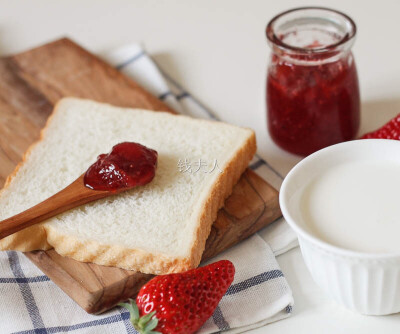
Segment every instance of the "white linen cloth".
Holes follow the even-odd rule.
[[[212,333],[224,331],[228,333],[240,333],[286,317],[290,315],[293,303],[292,293],[274,256],[280,254],[297,245],[296,237],[282,218],[254,236],[226,251],[211,261],[222,259],[230,259],[236,267],[235,280],[221,301],[214,314],[203,326],[199,333]],[[20,252],[0,252],[0,333],[42,334],[47,333],[130,333],[136,333],[129,321],[129,314],[125,309],[117,308],[99,316],[89,315],[78,306],[53,283]],[[143,86],[178,112],[196,117],[215,118],[215,116],[156,65],[150,56],[138,45],[134,44],[113,51],[104,57],[107,61]],[[274,184],[281,181],[282,176],[270,167],[266,160],[258,156],[252,161],[251,168],[267,180],[273,180]]]

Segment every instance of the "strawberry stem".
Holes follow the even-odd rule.
[[[130,321],[135,329],[141,334],[163,334],[157,331],[152,331],[157,327],[158,323],[158,319],[154,316],[156,312],[155,311],[140,317],[139,310],[136,303],[133,299],[129,299],[129,303],[122,303],[118,304],[118,305],[127,309],[130,313]]]

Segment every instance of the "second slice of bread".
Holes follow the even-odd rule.
[[[159,152],[158,167],[154,180],[149,184],[118,195],[84,205],[14,234],[0,241],[0,249],[10,249],[24,251],[54,248],[60,254],[81,261],[157,274],[183,271],[195,267],[199,264],[211,227],[219,209],[253,156],[256,149],[254,131],[222,123],[177,116],[162,112],[118,108],[105,104],[73,98],[64,98],[57,105],[42,135],[42,139],[28,151],[23,162],[9,178],[0,196],[0,219],[4,219],[29,208],[64,188],[84,172],[96,159],[99,154],[109,152],[115,144],[126,141],[138,142]]]

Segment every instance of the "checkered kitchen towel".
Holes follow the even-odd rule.
[[[235,280],[221,301],[213,316],[202,327],[199,333],[211,333],[223,331],[230,333],[239,333],[287,317],[291,313],[293,300],[291,291],[275,259],[275,255],[286,251],[296,245],[296,238],[282,219],[231,249],[217,257],[229,259],[235,264],[236,270]],[[21,253],[11,251],[0,253],[0,334],[13,333],[35,334],[54,333],[114,333],[136,333],[129,321],[129,314],[125,309],[117,308],[99,316],[89,315],[78,306],[54,284]],[[131,45],[114,51],[106,56],[105,59],[178,111],[196,117],[217,118],[158,67],[152,59],[137,45]],[[265,160],[256,156],[250,167],[277,187],[282,179],[281,175],[269,166]]]

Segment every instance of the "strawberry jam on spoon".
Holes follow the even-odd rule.
[[[156,151],[134,142],[124,142],[114,146],[109,154],[103,154],[99,155],[97,161],[89,167],[84,177],[84,182],[85,186],[93,190],[114,191],[131,188],[147,184],[154,178],[157,164],[157,159],[158,155]]]

